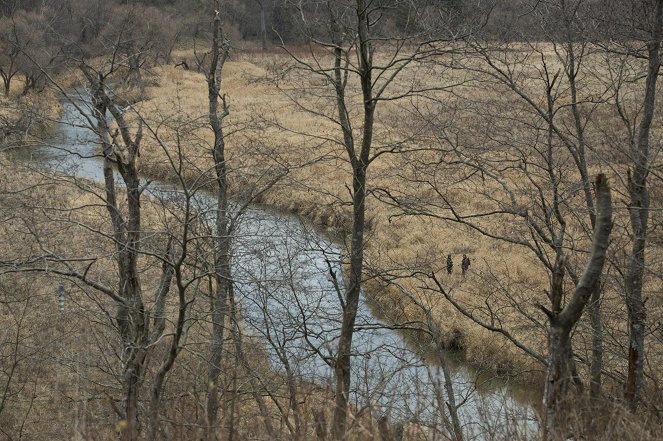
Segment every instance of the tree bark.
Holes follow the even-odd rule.
[[[648,220],[650,203],[647,182],[651,157],[650,150],[650,131],[655,110],[656,88],[661,61],[659,52],[663,35],[663,0],[657,0],[653,35],[651,41],[647,42],[648,62],[643,111],[636,142],[632,150],[633,165],[628,177],[629,202],[628,206],[632,239],[632,247],[625,279],[626,303],[629,320],[629,346],[627,378],[625,388],[625,397],[628,407],[634,412],[637,408],[643,382],[646,311],[642,293],[645,265],[645,252],[647,244]]]
[[[561,0],[561,6],[564,16],[565,29],[568,41],[566,45],[567,63],[565,71],[568,80],[571,97],[571,109],[573,117],[577,142],[575,147],[571,152],[580,175],[585,202],[592,230],[596,227],[596,216],[590,178],[587,165],[586,154],[585,129],[582,121],[578,98],[578,86],[577,82],[578,66],[583,61],[582,54],[579,63],[576,57],[576,47],[573,23],[575,19],[575,8],[569,8],[566,0]],[[603,362],[603,330],[600,311],[601,285],[600,280],[593,289],[588,309],[592,330],[592,357],[590,363],[590,397],[597,398],[600,393]]]
[[[449,365],[446,352],[441,343],[441,335],[437,329],[430,326],[435,326],[432,321],[432,317],[428,317],[429,329],[436,329],[433,333],[436,346],[437,359],[444,377],[444,390],[447,397],[446,402],[443,398],[441,388],[437,380],[435,386],[439,410],[450,434],[451,441],[464,441],[461,422],[458,412],[458,408],[451,371]],[[446,417],[446,410],[449,414],[449,418]]]
[[[181,265],[183,262],[186,251],[183,250],[182,256],[176,266],[175,272],[175,276],[178,288],[178,315],[174,333],[166,357],[160,367],[156,374],[150,397],[147,441],[157,441],[160,425],[159,412],[161,405],[161,395],[166,376],[172,368],[180,350],[180,341],[184,333],[184,326],[185,322],[187,305],[186,298],[186,289],[182,281]],[[163,296],[157,299],[165,302],[165,295],[171,282],[173,274],[173,270],[169,268],[167,263],[164,264],[162,283],[163,289],[160,293]],[[164,329],[163,325],[155,326],[155,334],[150,341],[156,341],[163,333]],[[161,314],[165,311],[158,303]],[[186,233],[183,241],[186,244]],[[155,321],[160,317],[156,316]],[[163,320],[165,323],[165,316]]]
[[[88,66],[81,66],[93,90],[93,101],[98,134],[101,138],[102,150],[104,158],[103,169],[106,198],[106,207],[112,224],[116,250],[116,260],[118,268],[118,291],[122,300],[117,306],[116,321],[123,344],[124,380],[124,424],[120,435],[123,441],[133,441],[140,437],[139,410],[139,393],[144,374],[144,367],[149,339],[149,317],[145,309],[138,268],[138,259],[141,246],[141,208],[140,203],[141,191],[136,159],[142,137],[142,126],[132,138],[122,113],[107,95],[105,87],[105,77],[92,71]],[[126,187],[127,201],[127,214],[123,215],[117,202],[113,165],[116,166]],[[121,140],[116,139],[117,133],[112,136],[106,120],[106,111],[111,113],[117,123]],[[122,152],[116,152],[112,146],[121,143],[124,147]]]
[[[571,343],[568,327],[564,324],[551,320],[549,334],[549,340],[548,344],[549,358],[548,357],[549,366],[547,370],[546,381],[544,391],[544,399],[546,411],[546,427],[549,435],[554,439],[562,438],[565,434],[564,431],[565,423],[562,417],[563,413],[563,406],[568,392],[572,383],[572,375],[573,369],[571,365],[572,356]]]
[[[343,440],[346,433],[348,405],[351,377],[351,352],[354,329],[361,289],[361,283],[363,267],[363,244],[365,213],[364,201],[365,197],[365,169],[354,170],[353,229],[351,243],[351,248],[349,285],[347,289],[337,356],[334,368],[336,377],[335,404],[336,404],[332,422],[333,437],[337,440]]]
[[[265,2],[268,0],[259,0],[260,10],[261,37],[262,49],[265,50],[267,49],[267,36],[266,15],[266,11]]]
[[[263,423],[268,439],[278,439],[277,434],[273,426],[270,414],[266,403],[261,393],[261,387],[254,371],[251,367],[244,351],[242,337],[237,318],[233,291],[232,286],[229,293],[230,315],[230,330],[235,349],[235,353],[236,359],[243,368],[248,377],[248,381],[251,389],[251,393],[255,401],[263,420]]]
[[[16,65],[16,58],[18,54],[15,49],[10,54],[10,64],[7,70],[0,67],[0,75],[3,79],[4,91],[4,96],[9,97],[10,92],[11,88],[11,84],[13,77],[17,74]]]
[[[358,39],[359,74],[364,104],[363,127],[360,153],[356,153],[346,106],[344,91],[345,87],[344,74],[341,65],[342,61],[340,48],[336,46],[335,79],[337,95],[337,108],[342,127],[345,145],[352,167],[353,177],[353,225],[351,238],[349,275],[338,348],[334,369],[336,378],[335,399],[335,406],[332,422],[332,435],[335,440],[345,440],[347,425],[348,404],[351,378],[351,356],[352,342],[362,283],[364,243],[366,183],[372,141],[375,110],[375,102],[373,98],[372,67],[372,50],[369,38],[369,25],[365,0],[356,0]]]
[[[9,97],[11,85],[11,78],[5,77],[3,74],[3,82],[4,94],[5,98]]]
[[[596,399],[599,397],[601,389],[603,364],[603,329],[601,316],[600,301],[602,289],[599,282],[593,289],[590,302],[588,306],[588,310],[592,326],[592,357],[590,367],[590,397]]]
[[[217,188],[217,202],[215,260],[215,276],[216,286],[212,306],[212,332],[210,340],[210,354],[208,375],[206,412],[207,420],[207,439],[211,441],[215,439],[215,435],[219,405],[218,388],[223,352],[223,345],[225,334],[225,323],[228,312],[228,295],[232,284],[231,261],[231,227],[229,219],[228,206],[227,166],[225,156],[225,142],[223,128],[223,120],[229,112],[224,99],[220,99],[221,81],[221,71],[229,53],[229,45],[222,32],[220,15],[221,3],[218,2],[214,22],[210,69],[207,76],[209,108],[209,122],[214,134],[214,146],[212,154],[214,159]]]
[[[561,439],[564,435],[564,422],[565,400],[575,376],[575,368],[572,356],[571,331],[581,316],[601,275],[609,242],[609,238],[612,227],[612,208],[611,193],[605,175],[599,174],[595,180],[596,193],[597,215],[589,260],[581,277],[566,306],[562,309],[560,304],[553,303],[553,311],[544,310],[548,316],[550,324],[548,348],[549,347],[548,366],[544,391],[544,405],[546,413],[545,427],[548,435],[554,439]],[[561,281],[554,276],[554,280],[561,288]],[[563,268],[561,263],[558,267]]]

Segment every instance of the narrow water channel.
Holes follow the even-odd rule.
[[[279,354],[289,360],[297,376],[321,385],[333,385],[333,372],[320,355],[332,355],[335,349],[341,317],[339,299],[330,276],[330,266],[340,280],[340,247],[296,217],[253,206],[243,216],[235,241],[233,270],[237,285],[236,294],[246,330],[252,334],[263,338],[275,369],[283,369]],[[413,421],[433,427],[443,424],[434,388],[441,375],[436,365],[427,364],[415,351],[410,349],[400,334],[382,325],[362,298],[357,322],[357,332],[354,343],[352,399],[357,408],[369,406],[379,415],[387,415],[392,421],[401,422]],[[450,357],[456,399],[466,439],[503,439],[515,431],[526,436],[536,430],[537,423],[530,397],[501,380],[487,380],[455,357]],[[90,113],[90,104],[85,94],[79,94],[74,104],[64,101],[62,118],[49,144],[34,148],[22,154],[35,165],[78,178],[99,182],[103,180],[101,160],[97,152],[97,138],[78,109]],[[169,193],[176,200],[178,190],[169,185],[151,182],[147,192],[149,196],[162,198]],[[200,194],[195,198],[199,209],[215,213],[215,198],[210,194]]]

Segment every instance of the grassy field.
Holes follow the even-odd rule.
[[[33,439],[117,440],[116,415],[109,404],[123,393],[122,348],[113,319],[117,305],[103,294],[76,280],[57,275],[64,268],[57,263],[60,256],[94,263],[88,268],[90,278],[111,288],[116,281],[113,244],[103,202],[103,192],[96,184],[72,179],[47,171],[32,169],[0,155],[0,204],[3,208],[0,225],[0,252],[3,262],[19,261],[27,256],[44,256],[31,266],[45,269],[32,272],[13,272],[7,267],[0,278],[0,314],[3,331],[0,353],[3,363],[2,387],[10,379],[0,414],[0,422],[7,433],[20,433]],[[211,325],[206,299],[201,298],[191,307],[187,317],[187,335],[177,362],[165,387],[162,414],[178,428],[166,433],[175,440],[196,438],[195,416],[205,404],[208,341]],[[226,425],[232,411],[236,431],[266,440],[260,412],[256,407],[250,384],[260,377],[261,387],[273,394],[275,401],[268,401],[268,410],[278,421],[279,410],[274,403],[288,395],[286,379],[270,365],[263,346],[244,334],[244,350],[250,366],[243,367],[235,357],[234,348],[229,343],[223,371],[223,413]],[[159,283],[159,266],[149,254],[160,251],[163,244],[155,236],[174,229],[177,210],[169,211],[162,203],[145,198],[142,204],[144,238],[139,267],[147,311],[153,313],[155,300],[152,296]],[[304,431],[313,437],[312,409],[329,411],[330,390],[301,380],[297,386],[300,409],[305,416]],[[169,340],[167,336],[151,347],[141,396],[146,400],[156,371],[167,353]],[[357,439],[372,439],[374,421],[369,417],[357,417]],[[166,309],[168,333],[173,325],[171,319],[177,315],[177,303],[172,295]],[[56,291],[61,281],[65,291],[64,311],[59,311]],[[209,296],[203,284],[191,298]],[[13,378],[6,375],[11,371],[17,371]]]
[[[117,305],[103,294],[76,280],[57,275],[64,268],[56,262],[61,255],[79,262],[94,261],[88,275],[97,282],[112,287],[116,280],[114,257],[115,252],[103,203],[103,191],[98,185],[15,163],[0,154],[0,207],[7,208],[0,219],[0,253],[4,262],[42,254],[48,265],[38,259],[33,267],[47,269],[14,273],[7,269],[0,278],[0,307],[3,339],[0,355],[7,367],[15,357],[17,374],[11,380],[7,398],[0,413],[0,420],[6,433],[19,432],[32,439],[117,440],[120,423],[113,408],[121,404],[123,381],[122,345],[113,319]],[[242,336],[247,366],[243,366],[229,341],[223,368],[222,407],[223,428],[232,424],[236,434],[262,440],[273,439],[266,434],[261,410],[256,406],[253,387],[257,387],[265,400],[279,439],[289,439],[283,412],[292,420],[288,400],[291,387],[296,387],[303,439],[314,439],[317,414],[332,418],[333,389],[298,377],[295,386],[289,384],[286,375],[269,363],[263,340],[249,332]],[[206,282],[187,295],[198,298],[188,313],[186,337],[181,346],[181,352],[165,386],[161,412],[165,436],[181,440],[199,437],[204,421],[208,342],[211,324],[207,302]],[[163,244],[156,236],[177,227],[177,208],[170,211],[159,201],[146,198],[141,203],[144,230],[139,270],[147,310],[154,314],[155,300],[152,296],[159,282],[159,268],[150,254],[160,252]],[[167,303],[167,334],[150,349],[141,395],[145,407],[156,371],[167,352],[173,318],[177,316],[177,303],[173,295]],[[351,440],[367,441],[379,438],[378,421],[365,409],[352,409],[351,414]],[[60,282],[64,283],[65,295],[64,311],[59,311],[56,290]],[[417,440],[418,426],[405,427],[406,439]],[[15,349],[5,338],[16,335]]]
[[[465,214],[497,210],[509,200],[500,180],[467,175],[467,171],[449,164],[454,149],[466,149],[469,157],[481,156],[493,170],[499,170],[521,206],[536,203],[535,191],[550,179],[542,164],[542,134],[545,130],[530,109],[509,90],[484,74],[470,71],[482,66],[480,60],[465,61],[467,69],[451,69],[437,64],[406,72],[394,93],[413,84],[429,89],[456,84],[453,95],[441,90],[430,92],[433,97],[381,102],[378,107],[374,151],[385,153],[370,166],[369,183],[372,196],[368,201],[367,217],[370,227],[366,255],[368,292],[383,316],[396,321],[420,319],[423,313],[408,297],[433,310],[449,346],[463,347],[472,362],[505,371],[528,370],[541,373],[543,367],[498,335],[484,330],[458,314],[434,287],[430,279],[414,273],[434,272],[455,298],[484,320],[491,320],[491,312],[499,316],[499,324],[539,354],[546,354],[545,318],[537,304],[546,304],[547,272],[531,251],[517,245],[492,239],[458,223],[439,219],[450,216],[449,203]],[[257,201],[304,216],[342,240],[349,231],[350,168],[338,136],[332,91],[324,80],[297,69],[285,54],[256,52],[234,54],[225,67],[223,89],[230,111],[226,124],[231,180],[236,195],[265,184],[268,177],[286,169],[288,173]],[[159,128],[163,145],[148,141],[142,151],[143,169],[152,176],[164,176],[171,167],[162,160],[164,149],[178,150],[185,164],[183,173],[192,176],[211,168],[211,132],[206,128],[207,90],[203,74],[171,67],[155,68],[156,85],[148,89],[149,98],[136,107],[150,125]],[[627,222],[623,199],[624,156],[615,145],[625,140],[615,116],[607,104],[583,111],[593,113],[586,131],[590,172],[607,172],[614,186],[618,237],[613,241],[624,243],[623,229]],[[574,165],[562,146],[556,145],[555,172],[565,177],[563,193],[570,220],[567,234],[571,257],[580,269],[588,241],[587,226]],[[617,373],[624,367],[617,355],[624,343],[625,318],[615,269],[609,269],[604,304],[606,322],[611,326],[609,369]],[[540,47],[526,58],[516,52],[525,89],[542,103],[540,58],[546,58],[550,68],[558,66],[551,48]],[[476,223],[491,233],[513,239],[526,237],[530,232],[521,219],[507,214],[482,218]],[[600,95],[607,72],[598,64],[578,79],[586,95]],[[591,346],[589,326],[585,321],[577,330],[576,349],[585,358]],[[361,107],[357,85],[350,83],[348,98],[352,115],[358,115]],[[185,126],[191,137],[176,147],[174,132]],[[468,254],[472,263],[466,276],[460,274],[461,255]],[[648,279],[647,291],[656,293],[661,283],[654,275]],[[452,275],[445,274],[446,255],[451,254],[456,266]],[[556,99],[564,120],[565,90],[560,90]],[[386,190],[407,207],[394,207]],[[617,249],[611,259],[617,266],[624,258]],[[517,164],[524,157],[531,167],[527,172]],[[653,247],[651,261],[658,262],[659,248]],[[361,120],[354,119],[356,133],[361,129]],[[324,62],[330,59],[323,54],[318,57]]]
[[[365,287],[376,315],[397,323],[424,320],[424,308],[432,311],[448,348],[462,348],[468,360],[491,373],[511,373],[521,381],[539,384],[544,367],[498,334],[487,331],[459,314],[440,293],[429,275],[434,274],[448,292],[478,318],[505,329],[537,353],[546,355],[545,317],[537,305],[547,305],[548,273],[531,251],[449,220],[451,207],[463,214],[494,212],[516,200],[516,205],[536,211],[538,197],[550,197],[549,171],[545,169],[545,126],[509,89],[479,71],[481,61],[468,58],[463,69],[439,64],[424,65],[405,72],[394,93],[414,85],[429,90],[427,96],[379,103],[374,150],[382,154],[370,165]],[[343,243],[350,229],[350,168],[339,135],[332,91],[324,80],[297,69],[283,53],[254,51],[234,54],[225,66],[223,87],[230,113],[225,123],[232,190],[237,200],[253,197],[256,202],[301,215]],[[133,120],[143,119],[146,136],[141,147],[140,172],[159,180],[195,182],[210,188],[213,174],[211,156],[212,135],[207,125],[207,90],[203,74],[163,65],[152,70],[145,99],[135,102]],[[23,207],[23,218],[8,217],[2,225],[6,257],[14,251],[39,250],[31,235],[38,231],[49,237],[48,247],[56,251],[81,253],[98,243],[93,230],[104,225],[95,196],[79,188],[61,185],[57,177],[23,170],[1,158],[3,189],[21,183],[30,189],[29,198],[9,194],[7,204]],[[614,188],[616,226],[602,305],[605,330],[606,371],[618,381],[624,370],[627,325],[619,269],[624,267],[626,240],[625,179],[628,155],[619,146],[628,141],[607,101],[601,105],[584,107],[590,173],[607,173]],[[554,174],[563,177],[562,192],[566,212],[569,255],[577,269],[583,265],[588,239],[586,214],[571,157],[556,143]],[[652,325],[648,374],[654,390],[661,373],[659,359],[661,343],[654,330],[663,305],[661,282],[654,268],[663,261],[660,232],[654,228],[648,257],[651,267],[645,286]],[[477,226],[492,234],[515,240],[529,236],[530,230],[517,216],[503,213],[477,218]],[[541,47],[520,64],[523,88],[541,104],[540,56],[547,57],[550,68],[557,66],[551,48]],[[603,96],[601,80],[610,75],[598,59],[595,66],[578,79],[586,96]],[[10,280],[38,301],[52,295],[51,279],[42,276]],[[191,389],[172,389],[172,394],[190,394],[202,380],[195,374],[199,349],[193,341],[190,357],[177,373]],[[57,317],[39,312],[31,319],[42,327],[55,327],[72,342],[88,332],[72,321],[68,330],[57,324]],[[590,319],[584,317],[574,335],[574,348],[579,360],[588,360],[591,349]],[[45,199],[76,214],[64,224],[55,224],[39,209]],[[356,133],[361,131],[361,100],[357,84],[351,83],[347,93]],[[144,208],[147,225],[168,229],[168,214],[147,202]],[[467,161],[481,159],[486,166],[484,174],[459,166],[457,152],[462,151]],[[44,414],[62,405],[53,394],[30,419],[46,422]],[[43,363],[44,374],[36,388],[57,380],[56,364]],[[556,98],[561,122],[569,119],[566,92],[562,87]],[[94,306],[104,302],[91,296],[77,306],[94,322]],[[112,284],[112,264],[99,263],[97,276]],[[103,352],[104,333],[113,331],[101,327],[95,338],[97,357]],[[48,337],[31,328],[34,346],[48,347]],[[145,291],[153,291],[157,279],[148,275],[156,268],[148,263]],[[58,106],[48,104],[42,121],[54,121]],[[660,185],[653,182],[652,205],[660,209]],[[106,376],[91,379],[99,385],[117,380],[109,367]],[[100,405],[89,413],[101,421],[111,418]],[[461,274],[460,261],[465,253],[472,262],[467,274]],[[15,235],[22,221],[33,218],[24,237]],[[627,103],[635,109],[638,83],[633,84]],[[19,114],[6,105],[2,114],[11,123]],[[446,257],[452,254],[454,273],[446,274]],[[427,348],[426,338],[410,336],[409,341]],[[107,259],[113,254],[110,248],[95,250]],[[651,216],[655,226],[661,220],[657,210]],[[103,393],[101,389],[86,391],[90,397]],[[195,406],[196,395],[181,406]],[[490,172],[499,171],[500,180],[491,178]],[[320,61],[330,61],[326,54],[318,54]],[[452,95],[444,87],[455,84]],[[522,61],[524,50],[513,55]],[[245,412],[256,410],[248,403]],[[176,58],[191,56],[183,51]],[[307,391],[316,398],[320,391]],[[657,127],[654,140],[661,138]]]

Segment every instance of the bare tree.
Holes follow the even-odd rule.
[[[601,211],[593,194],[587,155],[592,146],[587,134],[599,106],[607,102],[608,92],[605,86],[592,87],[582,69],[593,59],[592,49],[577,20],[586,10],[581,2],[548,2],[542,14],[549,19],[550,8],[560,12],[555,16],[561,22],[550,28],[549,43],[517,44],[490,42],[477,38],[469,40],[472,56],[455,60],[464,72],[476,72],[476,88],[486,94],[485,83],[503,86],[521,101],[523,108],[511,101],[503,116],[490,104],[493,98],[483,99],[466,117],[473,118],[480,114],[490,122],[482,139],[475,139],[471,131],[452,125],[459,113],[466,114],[462,106],[441,110],[439,115],[422,111],[440,145],[434,156],[423,152],[407,155],[416,193],[401,193],[402,189],[380,189],[381,199],[400,207],[404,214],[431,216],[459,223],[484,236],[530,250],[548,274],[547,307],[539,305],[549,320],[545,326],[532,308],[536,302],[509,293],[507,303],[491,304],[489,295],[484,305],[466,306],[449,294],[444,294],[457,309],[481,326],[501,334],[530,356],[546,365],[548,380],[544,397],[547,414],[546,425],[551,432],[563,430],[562,411],[566,405],[569,386],[574,383],[582,390],[582,382],[576,368],[570,337],[586,306],[590,306],[593,327],[590,389],[593,396],[598,396],[602,370],[602,329],[597,307],[600,296],[598,276],[583,279],[578,256],[585,252],[586,246],[580,248],[572,231],[585,231],[597,243],[597,213]],[[533,337],[525,344],[523,337],[509,331],[496,311],[501,308],[511,309],[535,328],[545,332],[548,343],[547,356],[542,356]],[[458,204],[458,192],[468,191],[474,195],[482,194],[489,206],[473,211],[469,204]],[[598,269],[602,271],[611,223],[602,234]],[[570,300],[565,301],[564,280],[568,276],[576,288]],[[574,194],[582,195],[585,218],[579,216],[572,200]],[[523,142],[511,134],[520,121],[527,140]],[[596,284],[588,294],[582,286],[588,280]],[[469,101],[475,99],[458,87],[459,93]],[[594,188],[598,196],[603,192],[596,183]],[[522,219],[522,229],[512,222]],[[604,200],[602,211],[610,209]],[[441,282],[437,287],[445,292]]]
[[[630,156],[632,163],[628,171],[628,190],[632,248],[625,277],[626,301],[629,319],[629,344],[628,367],[625,391],[625,396],[630,408],[635,411],[638,405],[642,388],[645,359],[645,346],[646,308],[642,292],[645,273],[645,252],[647,245],[650,205],[648,182],[653,154],[650,146],[652,124],[655,111],[657,82],[661,65],[660,52],[663,35],[663,1],[658,0],[653,2],[645,2],[644,6],[652,12],[649,39],[645,42],[647,66],[641,118],[636,132],[631,130],[630,122],[626,119],[618,94],[616,104],[630,135]]]
[[[223,1],[217,0],[215,4],[214,17],[212,24],[212,42],[210,52],[203,55],[195,54],[200,68],[209,55],[209,64],[206,71],[206,78],[208,93],[208,121],[214,136],[212,156],[214,166],[216,199],[215,238],[214,260],[215,290],[212,301],[212,331],[210,337],[210,351],[206,410],[208,439],[215,439],[219,407],[219,389],[222,367],[226,329],[230,323],[230,333],[234,343],[235,354],[240,364],[247,372],[251,370],[242,345],[242,332],[239,327],[234,296],[234,282],[232,269],[233,239],[239,221],[251,203],[275,185],[288,171],[289,166],[285,163],[280,164],[270,173],[260,176],[260,171],[256,171],[258,176],[257,180],[236,194],[235,206],[231,208],[230,197],[230,168],[226,151],[225,118],[231,113],[222,85],[223,76],[222,70],[230,54],[231,45],[222,28]],[[266,406],[259,392],[259,385],[250,377],[253,396],[263,416],[266,431],[272,436],[275,432],[267,413]],[[278,163],[278,158],[274,157],[269,160]]]
[[[218,389],[228,308],[229,293],[232,289],[231,258],[231,228],[228,211],[229,195],[223,126],[223,119],[230,113],[224,97],[221,94],[222,68],[229,54],[230,46],[222,31],[221,15],[222,5],[218,0],[213,23],[213,32],[209,71],[207,76],[209,107],[209,122],[214,134],[214,147],[212,152],[216,176],[217,190],[216,243],[215,272],[216,292],[213,299],[212,314],[213,327],[210,339],[210,360],[208,376],[207,417],[208,432],[207,437],[210,441],[216,438],[215,434],[218,409]]]
[[[24,93],[31,88],[34,81],[34,71],[30,58],[26,53],[30,53],[34,56],[45,49],[45,43],[41,40],[44,36],[44,29],[43,16],[37,13],[19,10],[8,16],[0,17],[0,27],[2,31],[0,35],[0,75],[3,81],[5,98],[9,95],[13,78],[20,74],[26,74],[26,84],[24,88]]]
[[[333,359],[335,382],[335,407],[330,428],[332,438],[339,440],[346,438],[351,382],[351,358],[359,301],[364,279],[364,253],[367,229],[366,203],[371,189],[368,173],[372,163],[383,154],[399,152],[403,144],[392,140],[383,143],[375,141],[376,111],[381,102],[403,99],[425,92],[414,85],[403,86],[397,83],[405,71],[432,54],[430,41],[423,32],[417,35],[407,26],[391,34],[387,22],[389,13],[401,6],[400,1],[386,4],[358,0],[346,2],[326,2],[322,4],[301,2],[298,7],[310,49],[308,54],[301,56],[284,46],[292,58],[297,72],[303,71],[324,81],[326,90],[318,93],[332,105],[333,113],[310,105],[293,93],[289,95],[299,109],[332,124],[337,134],[321,137],[338,147],[345,162],[349,164],[350,180],[347,186],[351,200],[341,202],[352,207],[348,242],[346,274],[340,300],[343,315],[336,354]],[[316,134],[314,140],[322,136]]]
[[[264,51],[267,49],[267,12],[268,0],[255,0],[258,5],[260,9],[260,24],[261,46]]]
[[[137,439],[143,436],[143,422],[147,423],[147,437],[151,440],[160,439],[160,414],[165,380],[181,350],[188,310],[192,300],[187,297],[200,279],[208,275],[200,261],[206,255],[196,253],[197,243],[203,241],[194,230],[201,221],[194,202],[197,191],[207,182],[198,180],[191,186],[180,172],[186,165],[179,136],[175,136],[178,155],[169,152],[168,142],[138,114],[122,109],[118,104],[119,99],[107,85],[117,73],[117,65],[111,62],[98,68],[82,63],[81,68],[89,83],[92,104],[73,99],[73,92],[63,91],[70,105],[81,112],[81,121],[77,127],[89,127],[88,136],[97,136],[101,143],[103,159],[103,181],[101,190],[83,184],[75,177],[63,181],[101,202],[96,205],[106,211],[110,231],[106,230],[107,225],[97,225],[86,219],[72,221],[82,230],[96,235],[100,254],[109,242],[112,248],[107,259],[91,252],[87,257],[75,256],[77,249],[50,248],[45,242],[60,241],[38,226],[30,230],[35,241],[43,244],[38,250],[25,250],[29,254],[2,261],[3,274],[26,272],[52,274],[67,278],[102,294],[105,300],[96,302],[116,329],[121,341],[118,357],[121,364],[120,384],[121,398],[112,400],[120,420],[118,424],[122,439]],[[147,199],[143,193],[151,186],[138,175],[138,159],[144,128],[162,149],[182,187],[182,197],[171,201],[156,189],[155,194],[162,197],[158,204],[164,212],[164,230],[145,234],[143,209]],[[47,225],[70,224],[72,217],[58,217],[59,207],[44,205],[35,209],[47,213]],[[94,163],[95,153],[86,153],[68,145],[59,147],[66,151],[65,164],[76,164],[67,155],[76,155]],[[177,292],[176,309],[171,332],[168,308],[170,290],[174,283]],[[151,381],[147,419],[138,418],[143,412],[142,393],[147,378]],[[150,360],[157,360],[162,340],[170,340],[159,367],[151,376]],[[154,287],[153,296],[146,298],[143,287],[145,283]],[[154,236],[164,237],[164,242],[155,246],[149,243]],[[105,276],[110,268],[116,270],[117,278]],[[68,207],[61,210],[76,213],[76,208]],[[113,130],[107,112],[117,128]],[[94,210],[94,204],[81,210]],[[184,124],[175,130],[185,131]],[[121,179],[118,185],[116,172]]]
[[[564,399],[572,378],[574,368],[572,364],[571,332],[583,313],[585,307],[588,303],[601,275],[605,261],[612,225],[612,203],[610,190],[605,175],[599,175],[596,180],[597,217],[589,260],[582,275],[566,305],[562,307],[562,301],[564,294],[561,290],[561,283],[552,286],[551,296],[552,310],[543,309],[550,321],[550,329],[548,353],[549,357],[544,396],[544,401],[546,405],[546,427],[550,434],[557,438],[566,434],[560,432],[564,426],[560,420]],[[562,267],[558,267],[558,271],[563,271]]]

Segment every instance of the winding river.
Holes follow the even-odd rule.
[[[340,247],[298,218],[253,205],[243,216],[235,242],[233,268],[237,282],[236,295],[248,333],[263,337],[275,369],[283,369],[277,353],[291,361],[296,375],[321,385],[333,384],[333,372],[319,354],[333,354],[341,318],[339,300],[330,276],[329,262],[340,279]],[[442,427],[441,409],[436,400],[435,386],[440,384],[442,374],[437,366],[428,363],[407,345],[399,333],[382,325],[362,298],[357,321],[357,331],[354,343],[352,401],[359,408],[370,406],[377,415],[386,415],[393,421],[416,421],[432,427]],[[536,430],[537,423],[530,396],[502,380],[486,379],[450,353],[453,382],[465,439],[505,439],[516,433],[526,436]],[[38,166],[79,178],[99,182],[103,181],[101,159],[97,153],[97,139],[78,109],[90,114],[90,103],[85,94],[79,94],[73,103],[64,100],[62,118],[50,143],[28,150],[29,159]],[[178,189],[153,181],[148,188],[148,197],[178,198]],[[214,212],[215,198],[210,194],[199,194],[195,200],[200,208]]]

